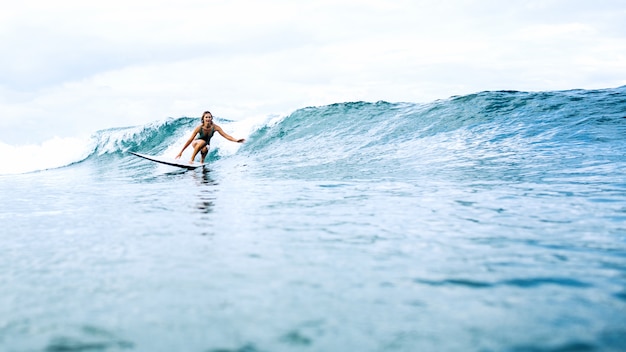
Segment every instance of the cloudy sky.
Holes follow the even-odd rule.
[[[19,145],[92,133],[105,128],[139,125],[171,117],[198,116],[207,108],[219,117],[238,120],[272,114],[285,114],[301,107],[356,100],[425,102],[462,94],[499,89],[531,91],[608,88],[626,85],[626,3],[622,0],[295,0],[112,0],[104,1],[62,0],[0,0],[0,143]]]

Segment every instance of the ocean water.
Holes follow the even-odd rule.
[[[626,86],[614,89],[537,92],[494,91],[454,97],[429,103],[352,102],[300,109],[288,115],[234,122],[218,115],[217,122],[232,136],[248,138],[245,144],[230,143],[216,134],[206,168],[189,171],[146,161],[128,154],[128,150],[157,155],[176,155],[199,118],[166,119],[143,126],[112,126],[85,141],[52,144],[54,158],[6,169],[0,178],[0,351],[196,351],[200,352],[331,351],[626,351]]]

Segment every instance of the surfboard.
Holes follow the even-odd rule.
[[[188,169],[195,169],[203,166],[208,164],[202,163],[196,162],[190,163],[189,161],[166,157],[154,156],[133,152],[132,151],[128,153],[130,153],[136,156],[155,162],[177,167]]]

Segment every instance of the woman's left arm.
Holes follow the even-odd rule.
[[[222,130],[222,128],[217,125],[214,125],[217,132],[226,139],[233,142],[242,143],[246,140],[244,139],[236,139],[226,133]]]

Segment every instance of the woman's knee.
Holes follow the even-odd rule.
[[[194,148],[199,150],[205,148],[206,148],[206,142],[202,140],[197,140],[192,143],[192,144]]]

